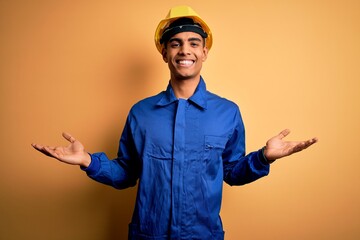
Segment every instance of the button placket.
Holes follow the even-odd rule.
[[[172,239],[179,237],[180,233],[180,221],[182,201],[181,195],[183,188],[183,166],[185,155],[185,121],[187,104],[187,100],[179,99],[175,118],[174,127],[174,139],[172,169],[172,184],[171,182],[172,192],[171,198],[172,203],[171,229],[171,233]]]

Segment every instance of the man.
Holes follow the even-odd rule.
[[[203,62],[206,61],[212,42],[212,34],[207,24],[188,6],[179,6],[171,9],[166,18],[160,22],[155,34],[155,43],[170,71],[170,81],[166,91],[145,99],[134,105],[130,111],[120,140],[118,157],[111,162],[104,153],[88,154],[81,143],[66,132],[62,135],[71,143],[66,147],[52,147],[33,144],[34,148],[47,155],[69,164],[79,165],[94,180],[121,189],[133,186],[138,182],[138,190],[135,207],[129,230],[129,239],[224,239],[224,232],[219,214],[221,203],[223,181],[231,185],[242,185],[269,174],[269,164],[280,158],[305,149],[316,142],[316,138],[305,141],[293,142],[282,141],[284,137],[290,133],[286,129],[268,141],[265,147],[245,156],[245,143],[244,128],[239,109],[236,104],[207,91],[205,83],[200,74]]]

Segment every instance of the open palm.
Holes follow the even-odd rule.
[[[266,146],[264,152],[265,157],[267,158],[269,162],[272,162],[278,159],[292,154],[303,150],[307,148],[318,141],[317,138],[313,138],[306,141],[284,141],[283,138],[287,136],[290,132],[290,131],[291,130],[285,129],[278,134],[267,141]]]
[[[45,146],[38,144],[32,144],[33,147],[37,150],[48,156],[55,158],[62,162],[69,164],[76,165],[88,166],[91,160],[90,159],[90,155],[85,152],[84,147],[81,142],[77,140],[69,134],[68,133],[64,133],[62,134],[65,139],[71,143],[67,146],[58,146],[54,147],[50,146]]]

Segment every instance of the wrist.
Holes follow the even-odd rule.
[[[272,163],[276,161],[276,159],[269,157],[269,155],[266,147],[265,145],[262,149],[262,152],[263,156],[267,163],[271,164]]]
[[[82,161],[80,165],[81,165],[81,167],[87,168],[89,166],[91,162],[91,157],[89,153],[85,152],[84,151],[84,156]]]

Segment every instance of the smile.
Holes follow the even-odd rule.
[[[185,67],[193,65],[195,61],[193,60],[176,60],[176,63],[180,65],[180,66],[184,66]]]

